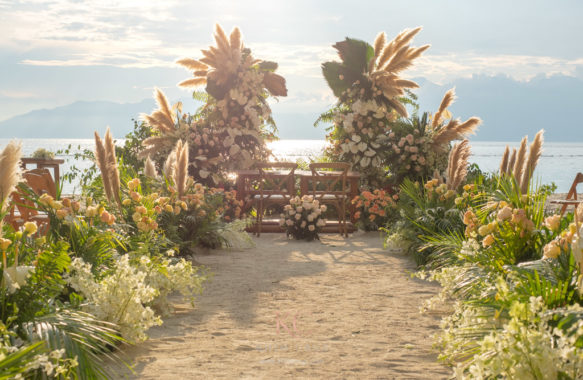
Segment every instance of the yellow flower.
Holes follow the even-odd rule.
[[[137,222],[141,221],[142,217],[142,216],[139,212],[135,212],[132,216],[132,220],[137,223]]]
[[[544,254],[543,255],[544,258],[553,259],[557,259],[560,254],[561,251],[559,246],[557,245],[555,241],[552,241],[546,245],[543,249]]]
[[[127,198],[122,201],[122,205],[127,206],[131,204],[131,200],[128,198]]]
[[[57,218],[62,220],[63,219],[68,215],[68,213],[67,209],[60,209],[56,211],[56,216]]]
[[[142,196],[140,194],[133,191],[130,191],[130,195],[131,199],[137,202],[139,202],[141,200]]]
[[[494,239],[493,235],[489,234],[491,235],[487,235],[482,242],[483,247],[486,248],[493,244],[494,243]]]
[[[12,241],[8,239],[2,238],[0,238],[0,248],[3,252],[4,251],[11,245]]]
[[[164,206],[165,211],[172,213],[174,210],[175,209],[171,206],[173,205],[167,204],[166,204],[165,208]]]
[[[37,232],[38,228],[37,224],[34,222],[29,222],[31,221],[24,223],[24,232],[30,235],[34,234]]]
[[[47,205],[51,205],[54,200],[54,198],[48,194],[45,193],[40,196],[39,201],[40,203],[49,206]]]
[[[478,234],[481,236],[485,236],[489,234],[490,233],[490,229],[488,225],[483,225],[478,228]]]
[[[500,210],[497,215],[497,219],[501,221],[503,221],[509,219],[512,215],[512,210],[510,207],[506,206]]]
[[[558,215],[554,215],[547,217],[544,221],[544,225],[551,230],[554,231],[558,230],[560,222],[561,217],[557,214]]]

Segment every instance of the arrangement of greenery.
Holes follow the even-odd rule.
[[[341,62],[325,62],[322,66],[323,74],[328,84],[338,99],[336,106],[320,116],[315,125],[321,122],[329,122],[327,140],[332,144],[326,153],[332,160],[352,163],[353,169],[363,173],[364,184],[372,188],[379,188],[391,184],[397,186],[406,178],[417,180],[428,177],[436,169],[440,171],[445,169],[451,141],[463,138],[474,131],[481,121],[475,116],[464,122],[453,118],[447,109],[455,99],[453,89],[446,93],[438,111],[430,119],[427,113],[419,117],[414,103],[415,97],[408,89],[419,87],[415,82],[401,78],[400,73],[409,67],[430,45],[416,48],[408,46],[415,35],[420,31],[421,27],[411,30],[405,30],[388,43],[384,33],[380,33],[372,46],[364,41],[350,38],[332,45],[338,52]],[[415,112],[410,118],[406,107],[409,103],[415,106]]]
[[[190,153],[189,172],[197,182],[212,185],[224,184],[227,180],[227,172],[236,169],[244,169],[252,167],[257,161],[266,161],[270,154],[264,143],[275,139],[276,126],[271,116],[271,110],[267,102],[269,96],[287,96],[284,78],[274,73],[278,66],[277,63],[255,59],[248,48],[244,47],[239,29],[235,27],[229,38],[218,24],[215,35],[217,46],[202,51],[204,57],[199,60],[185,58],[176,62],[194,73],[194,78],[183,81],[178,86],[190,88],[206,84],[206,93],[195,92],[193,97],[205,103],[194,115],[181,114],[182,105],[178,103],[171,107],[163,93],[157,89],[155,95],[159,108],[150,115],[144,115],[144,119],[154,130],[153,136],[146,138],[143,142],[145,148],[140,153],[142,159],[149,155],[159,161],[171,151],[177,140],[181,140],[188,144]]]
[[[43,148],[38,148],[40,149],[35,150],[32,155],[31,157],[33,158],[40,159],[48,159],[46,160],[54,159],[55,155],[55,153],[47,150]]]
[[[96,161],[92,169],[70,173],[82,177],[83,195],[71,198],[36,194],[20,181],[21,145],[11,142],[0,154],[0,378],[68,378],[91,379],[112,377],[103,366],[104,359],[121,360],[115,352],[119,344],[144,341],[150,327],[159,325],[172,308],[167,297],[176,290],[193,303],[210,273],[187,259],[196,249],[252,245],[236,191],[213,186],[226,183],[228,170],[250,167],[269,156],[264,142],[276,136],[267,97],[286,95],[285,80],[274,72],[278,64],[254,59],[242,43],[238,28],[228,37],[218,25],[215,36],[217,46],[204,51],[201,60],[183,59],[177,62],[194,72],[194,77],[179,84],[188,87],[206,84],[206,93],[193,93],[204,105],[193,115],[182,114],[182,104],[171,106],[161,90],[155,91],[159,109],[144,117],[122,146],[116,147],[109,129],[102,138],[95,132],[95,150],[80,153]],[[364,174],[366,190],[352,200],[360,229],[385,231],[387,245],[409,251],[421,267],[416,276],[440,282],[443,291],[424,305],[428,309],[447,300],[454,308],[444,319],[437,343],[443,360],[452,366],[457,378],[577,379],[583,377],[583,238],[583,208],[563,216],[545,211],[545,201],[555,185],[538,185],[531,179],[542,152],[543,133],[539,131],[529,148],[525,137],[517,149],[506,148],[498,173],[482,173],[478,167],[469,165],[470,147],[468,139],[451,145],[475,130],[480,120],[474,117],[464,122],[453,118],[447,109],[456,98],[452,89],[446,93],[436,114],[408,115],[406,105],[414,105],[415,96],[407,90],[418,86],[398,75],[429,47],[413,48],[408,45],[421,28],[404,31],[389,43],[381,32],[372,46],[363,41],[348,38],[334,45],[342,61],[323,63],[323,74],[339,101],[319,119],[332,122],[327,139],[332,143],[323,160],[347,161]],[[310,196],[292,198],[281,216],[288,238],[318,240],[326,207]],[[16,189],[48,216],[49,223],[3,221],[14,204],[10,196]]]

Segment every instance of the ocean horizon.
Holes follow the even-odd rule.
[[[583,172],[583,167],[579,166],[583,155],[583,142],[544,142],[543,151],[533,177],[543,184],[549,184],[553,181],[557,186],[557,192],[564,193],[568,191],[575,176],[579,172]],[[53,152],[71,147],[71,155],[56,155],[66,161],[61,167],[61,174],[65,173],[74,165],[81,169],[90,167],[90,162],[74,160],[73,154],[84,149],[94,149],[94,139],[56,139],[15,139],[22,141],[23,157],[30,156],[37,148],[43,148]],[[278,159],[293,161],[300,159],[309,160],[320,155],[326,144],[326,140],[283,139],[269,143],[270,148]],[[519,142],[481,141],[471,142],[472,152],[470,163],[476,163],[484,172],[494,172],[498,170],[499,164],[506,145],[518,148]],[[80,192],[74,184],[63,183],[63,193],[68,194]],[[3,149],[6,144],[13,139],[0,139],[0,149]],[[116,144],[123,144],[124,139],[117,139]]]

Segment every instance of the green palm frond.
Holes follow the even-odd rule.
[[[41,341],[46,342],[47,349],[51,350],[64,349],[66,358],[76,359],[78,363],[76,370],[75,377],[81,379],[106,379],[112,377],[103,366],[104,358],[117,362],[123,362],[117,353],[112,352],[116,345],[125,341],[118,335],[115,324],[98,320],[92,314],[66,309],[57,309],[55,313],[43,316],[22,325],[22,333],[27,340],[32,342]],[[125,366],[130,370],[130,366]]]
[[[0,380],[14,379],[18,374],[22,375],[26,373],[28,369],[27,366],[33,360],[35,356],[46,352],[45,346],[45,342],[41,341],[35,343],[23,346],[13,352],[6,354],[0,361]]]

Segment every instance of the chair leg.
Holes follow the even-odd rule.
[[[256,236],[259,237],[261,232],[262,223],[263,215],[263,203],[261,200],[258,207],[257,223],[256,228]]]

